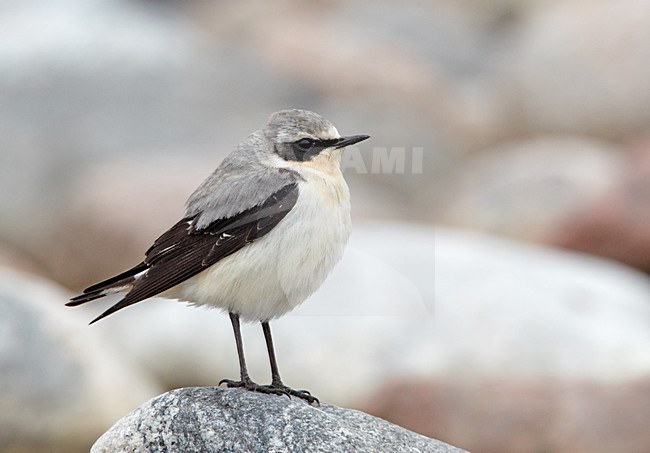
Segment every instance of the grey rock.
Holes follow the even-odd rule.
[[[503,235],[512,238],[536,242],[542,241],[567,219],[575,216],[588,203],[601,194],[618,176],[623,164],[623,158],[619,149],[607,143],[586,137],[561,134],[548,134],[525,140],[511,141],[489,148],[467,160],[452,178],[447,199],[447,208],[435,217],[438,223]]]
[[[573,1],[545,2],[543,7],[531,8],[519,25],[520,32],[511,39],[517,44],[510,65],[504,65],[504,78],[510,80],[523,108],[522,116],[532,129],[587,133],[593,136],[618,139],[645,130],[650,120],[650,92],[647,88],[650,75],[650,0],[625,0],[614,2],[606,0],[590,1]]]
[[[255,452],[330,451],[458,452],[462,450],[436,440],[428,438],[364,413],[327,404],[314,408],[303,401],[280,396],[258,394],[239,389],[227,389],[215,387],[194,387],[174,390],[154,398],[119,421],[99,439],[91,449],[92,453],[123,451],[138,452],[178,451],[195,452],[250,451]]]
[[[624,150],[622,167],[608,187],[587,203],[571,217],[565,219],[547,239],[548,244],[606,257],[630,265],[646,272],[650,272],[650,231],[647,227],[650,223],[650,201],[648,181],[650,181],[650,135],[645,139]]]
[[[157,393],[159,389],[152,381],[131,367],[92,331],[80,316],[62,306],[70,295],[54,285],[30,275],[0,269],[0,451],[28,451],[33,452],[86,451],[99,434],[118,417]]]

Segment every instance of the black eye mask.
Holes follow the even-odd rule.
[[[332,147],[339,143],[340,139],[317,140],[308,138],[303,138],[291,144],[291,148],[295,157],[296,158],[291,160],[304,161],[308,161],[312,159],[316,156],[323,150],[327,148]]]

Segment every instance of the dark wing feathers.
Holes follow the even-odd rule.
[[[145,265],[150,264],[151,258],[159,256],[162,257],[169,249],[177,244],[187,236],[193,223],[197,216],[190,216],[182,219],[156,240],[152,246],[145,252]]]
[[[146,257],[144,261],[130,270],[96,285],[91,286],[81,295],[71,300],[68,305],[78,305],[88,300],[92,300],[102,296],[101,291],[112,287],[144,270],[148,271],[134,282],[133,286],[123,299],[103,313],[91,323],[111,314],[120,309],[161,293],[190,278],[271,231],[295,205],[298,198],[298,184],[294,183],[283,187],[268,198],[260,205],[251,208],[229,218],[217,219],[200,230],[196,226],[200,215],[184,218],[156,240],[146,253]]]
[[[76,306],[103,297],[105,289],[124,287],[130,284],[135,280],[134,276],[147,269],[147,265],[143,262],[122,273],[84,289],[82,294],[71,299],[66,305],[69,306]]]
[[[147,269],[146,263],[142,262],[130,269],[122,273],[111,278],[91,286],[85,289],[84,292],[90,292],[103,289],[107,287],[113,286],[117,284],[119,285],[123,280],[127,280],[137,274]]]

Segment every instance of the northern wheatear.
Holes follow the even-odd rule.
[[[343,148],[369,138],[366,134],[342,137],[331,123],[313,112],[302,110],[284,110],[273,114],[264,128],[248,136],[195,191],[188,200],[184,217],[155,241],[146,253],[143,261],[127,271],[89,287],[66,305],[76,306],[113,293],[127,291],[122,299],[90,323],[97,321],[123,308],[153,296],[158,296],[186,301],[191,304],[217,307],[229,313],[234,332],[239,360],[241,379],[237,381],[225,379],[220,382],[258,392],[298,396],[311,403],[319,401],[307,391],[291,389],[282,383],[276,362],[269,321],[285,314],[300,304],[320,286],[342,255],[350,233],[350,205],[349,190],[339,167]],[[248,376],[240,329],[240,316],[244,321],[261,321],[268,350],[273,381],[268,385],[257,385]]]

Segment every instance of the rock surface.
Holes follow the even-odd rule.
[[[326,404],[317,407],[311,406],[302,401],[274,395],[261,395],[238,389],[210,388],[180,388],[156,397],[119,421],[98,440],[92,448],[91,453],[123,451],[193,451],[210,452],[233,451],[270,452],[309,451],[329,451],[456,452],[464,451],[438,441],[428,438],[363,413]]]

